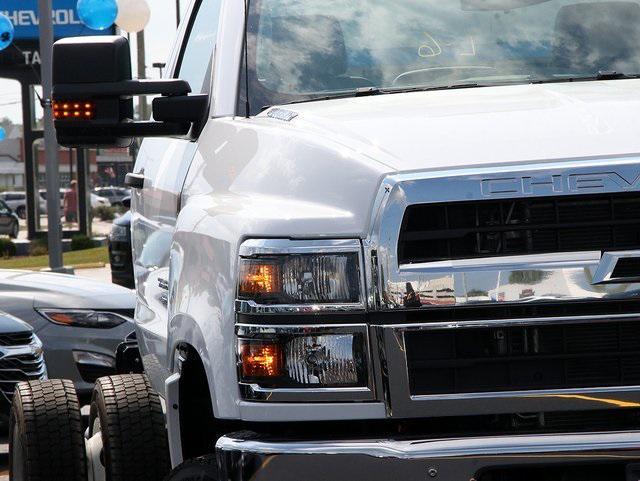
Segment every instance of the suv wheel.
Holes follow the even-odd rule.
[[[86,459],[81,417],[78,401],[73,382],[65,380],[49,380],[18,383],[16,387],[10,415],[9,446],[9,458],[10,480],[15,481],[86,481]]]
[[[16,213],[20,219],[26,219],[26,207],[24,206],[20,206],[16,208]]]
[[[170,461],[165,420],[159,397],[151,388],[145,375],[120,375],[101,378],[95,384],[90,411],[89,436],[89,443],[93,445],[98,441],[102,452],[99,460],[91,460],[92,470],[104,469],[106,481],[162,481],[170,470]],[[99,448],[94,451],[100,452]]]
[[[216,459],[214,455],[210,455],[187,461],[176,468],[172,472],[166,479],[165,481],[216,481],[219,479]]]
[[[11,239],[17,239],[19,235],[19,224],[17,220],[13,220],[9,235]]]

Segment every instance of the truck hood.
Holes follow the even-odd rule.
[[[283,107],[299,114],[289,125],[325,136],[386,165],[396,171],[426,170],[468,166],[494,165],[556,159],[635,154],[640,152],[640,80],[615,80],[549,84],[507,86],[406,93],[312,102]]]
[[[53,307],[107,309],[125,309],[130,310],[135,308],[135,296],[133,291],[113,284],[96,281],[71,275],[0,269],[0,298],[4,295],[12,297],[21,297],[25,299],[33,299],[33,307]]]

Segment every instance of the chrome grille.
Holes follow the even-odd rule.
[[[0,346],[17,346],[28,345],[33,341],[34,337],[31,332],[21,332],[19,333],[12,333],[0,334]]]
[[[404,333],[411,395],[456,394],[482,392],[496,392],[640,385],[640,320],[628,321],[606,321],[561,324],[413,331]]]
[[[620,250],[640,248],[640,193],[621,193],[609,195],[590,195],[511,199],[507,200],[463,202],[411,205],[406,209],[398,245],[399,263],[404,264],[449,260],[563,252]]]
[[[0,391],[8,401],[11,401],[17,383],[23,381],[29,381],[43,379],[46,374],[46,370],[44,360],[42,353],[17,354],[13,356],[10,352],[7,356],[0,358]]]

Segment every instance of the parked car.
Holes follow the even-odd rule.
[[[66,120],[59,102],[56,130],[60,145],[124,147],[136,136],[146,136],[127,182],[133,189],[132,236],[136,282],[136,330],[146,375],[119,375],[97,381],[84,441],[72,392],[60,396],[53,409],[15,418],[20,442],[32,444],[29,467],[37,480],[71,447],[88,456],[65,457],[70,473],[91,472],[99,480],[118,472],[138,481],[246,480],[625,481],[640,479],[640,48],[640,1],[574,0],[251,0],[202,0],[193,2],[163,80],[132,81],[130,46],[123,36],[59,40],[54,47],[54,88],[59,101],[89,98],[90,120]],[[53,436],[37,428],[62,417],[74,428],[38,462],[38,447]],[[152,122],[132,122],[133,95],[154,94]],[[25,399],[43,401],[48,381],[23,387]]]
[[[31,381],[47,379],[47,372],[43,355],[42,343],[34,333],[32,327],[26,323],[0,310],[0,426],[5,427],[8,423],[11,404],[16,384],[23,381]]]
[[[20,219],[26,219],[27,213],[26,192],[21,192],[8,191],[0,193],[0,200],[2,200],[17,214]],[[41,197],[38,197],[39,206],[38,206],[40,214],[45,214],[47,211],[46,200]]]
[[[108,199],[99,196],[92,192],[91,191],[90,198],[91,208],[96,208],[102,206],[112,206]],[[64,197],[65,193],[69,191],[69,189],[61,189],[59,194],[60,200],[60,207],[62,210],[64,203]],[[45,189],[40,190],[40,196],[46,201],[47,193]]]
[[[7,235],[13,239],[15,239],[18,237],[20,229],[19,218],[13,211],[4,201],[0,200],[0,234]]]
[[[130,290],[111,284],[71,275],[8,270],[0,269],[0,306],[2,310],[28,323],[43,342],[50,377],[71,379],[84,400],[88,399],[97,378],[115,373],[115,352],[118,346],[133,330],[132,321],[136,298]]]
[[[131,194],[130,189],[119,187],[98,187],[100,188],[95,188],[93,192],[96,196],[107,199],[110,202],[111,206],[123,206],[123,199],[130,198]]]
[[[91,207],[95,209],[95,208],[103,206],[103,207],[107,207],[111,206],[111,202],[107,199],[103,197],[101,197],[91,192],[90,197]]]
[[[135,287],[132,255],[131,232],[131,211],[127,212],[114,220],[109,237],[109,246],[108,244],[112,281],[114,283],[132,289]]]

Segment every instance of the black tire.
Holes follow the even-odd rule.
[[[107,481],[162,481],[170,470],[170,462],[165,419],[159,397],[151,388],[146,376],[133,374],[100,378],[96,383],[93,394],[90,413],[90,433],[92,437],[99,430],[102,436],[104,460]]]
[[[16,209],[16,213],[20,219],[26,219],[26,207],[24,206],[20,206]]]
[[[10,417],[9,464],[11,481],[87,481],[86,469],[85,448],[80,410],[73,382],[66,380],[49,380],[19,383],[16,388],[13,400]]]
[[[210,455],[187,461],[174,469],[165,481],[217,481],[219,477],[216,459],[214,455]]]
[[[11,229],[9,234],[10,238],[14,239],[18,238],[19,234],[19,222],[14,220],[12,223]]]

